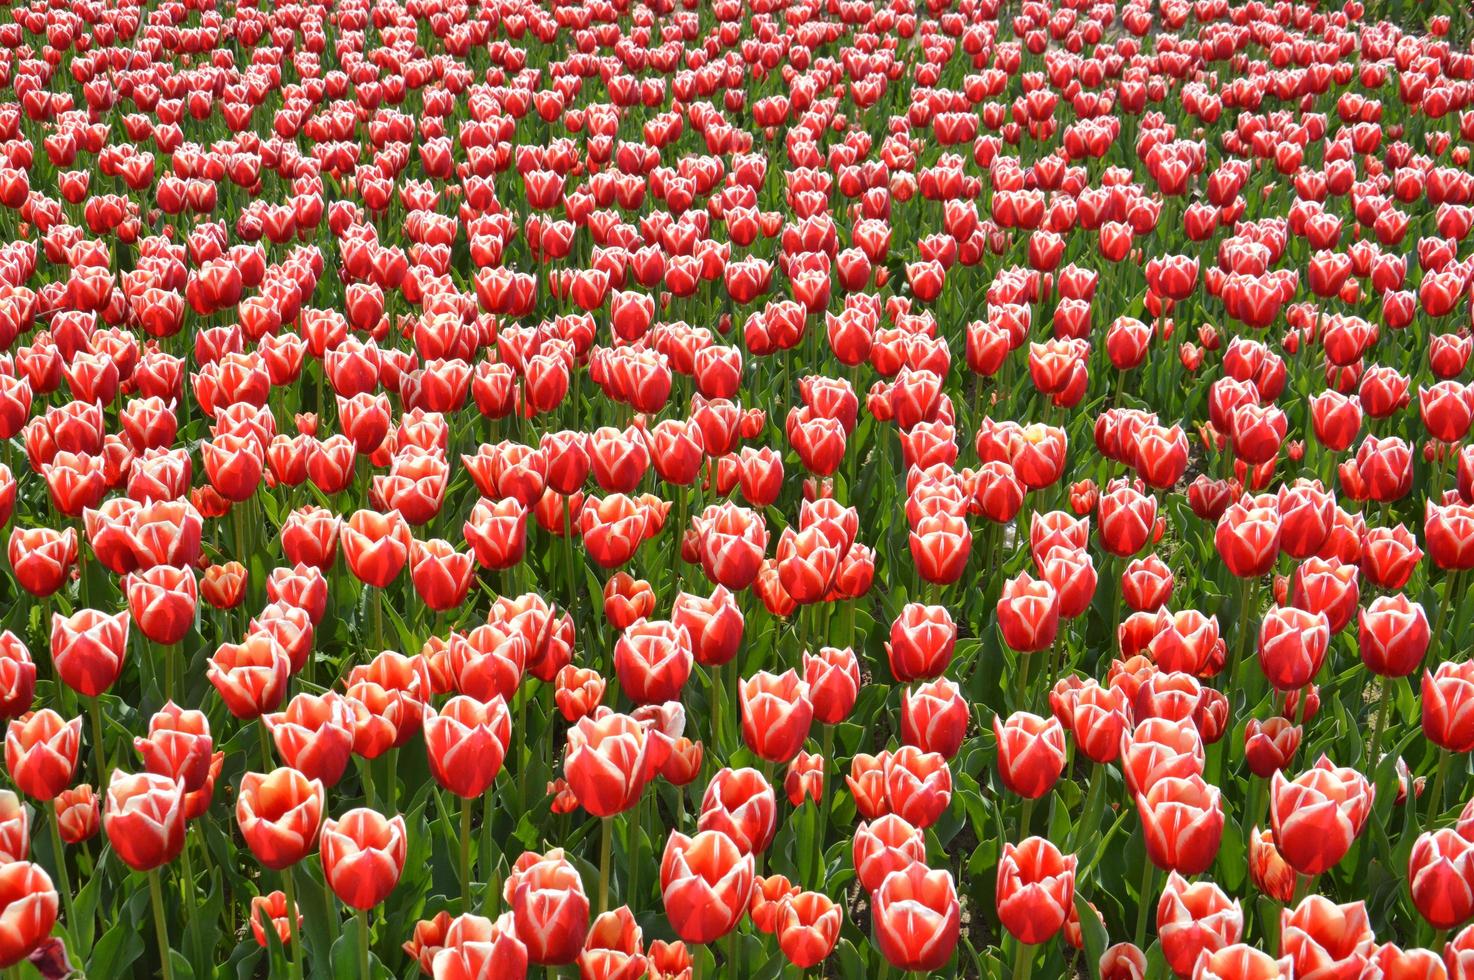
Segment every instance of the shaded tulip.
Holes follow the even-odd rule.
[[[1011,792],[1029,799],[1037,799],[1052,789],[1064,768],[1066,747],[1063,727],[1055,717],[1044,718],[1021,711],[1010,715],[1006,721],[995,715],[994,728],[997,747],[999,775],[1005,787]]]
[[[951,958],[958,940],[960,928],[960,906],[952,876],[947,870],[931,870],[918,861],[905,869],[890,873],[872,895],[872,927],[877,947],[888,963],[902,970],[931,971],[939,969]]]
[[[798,753],[809,734],[813,713],[807,684],[792,669],[778,676],[764,671],[739,682],[738,693],[743,737],[747,747],[763,760],[776,763],[785,763]]]
[[[726,834],[716,831],[702,831],[691,838],[673,830],[668,838],[661,861],[660,879],[663,902],[667,917],[676,934],[689,943],[708,943],[731,932],[746,913],[754,881],[754,857],[749,853],[743,853]]]
[[[236,803],[236,819],[243,838],[254,856],[266,867],[279,870],[292,866],[310,854],[317,842],[325,805],[325,789],[319,780],[310,780],[295,769],[284,767],[267,774],[248,772],[242,777]]]
[[[82,718],[78,717],[67,721],[51,709],[46,708],[11,721],[7,729],[5,744],[6,768],[12,780],[21,791],[38,800],[52,800],[59,796],[70,784],[76,769],[81,740]]]
[[[1052,843],[1041,837],[1030,837],[1019,844],[1005,843],[997,866],[996,909],[1005,929],[1020,942],[1029,945],[1037,945],[1050,939],[1062,929],[1074,902],[1076,859],[1073,855],[1062,855]]]
[[[327,818],[322,824],[319,847],[325,879],[335,895],[349,907],[360,910],[370,909],[381,903],[398,883],[406,857],[406,837],[403,817],[386,818],[371,808],[355,808],[338,819]]]
[[[1361,831],[1370,812],[1375,788],[1368,784],[1364,776],[1352,769],[1335,766],[1323,756],[1314,766],[1291,781],[1278,772],[1272,776],[1270,810],[1275,846],[1286,862],[1304,876],[1320,874],[1339,862]]]
[[[136,871],[150,871],[174,860],[183,848],[186,828],[183,784],[168,777],[147,773],[130,775],[116,769],[108,780],[103,823],[110,844],[119,858]]]

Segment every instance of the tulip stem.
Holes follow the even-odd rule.
[[[817,889],[822,888],[826,877],[825,856],[825,845],[830,813],[831,786],[826,785],[821,788],[820,800],[818,802],[818,826],[815,836],[815,869],[816,877],[812,886]],[[822,769],[825,783],[829,783],[829,771],[833,761],[834,725],[823,725],[821,751],[823,760]]]
[[[1441,748],[1439,752],[1439,759],[1434,782],[1430,796],[1430,803],[1427,820],[1430,827],[1435,822],[1442,811],[1442,807],[1445,785],[1453,754],[1447,749]]]
[[[165,922],[160,880],[160,872],[157,867],[147,873],[152,911],[161,964],[161,974],[165,980],[173,980],[174,975],[167,929]]]
[[[602,820],[602,836],[600,849],[599,905],[599,914],[603,913],[609,910],[608,892],[612,843],[612,818],[605,816]]]
[[[472,833],[472,799],[463,799],[460,821],[460,874],[462,889],[462,914],[471,912],[471,899],[472,883],[470,873],[470,844]]]
[[[1018,657],[1022,662],[1017,665],[1018,677],[1018,698],[1014,709],[1020,711],[1025,710],[1028,703],[1029,685],[1031,669],[1033,662],[1033,654],[1021,653]]]
[[[75,930],[77,926],[73,912],[72,890],[66,863],[66,854],[60,832],[60,817],[54,801],[50,804],[51,818],[48,822],[50,831],[58,880],[61,886],[60,891],[68,928]]]
[[[493,830],[495,807],[495,782],[484,795],[484,805],[481,849],[479,859],[481,863],[484,881],[483,905],[488,916],[494,917],[499,885],[497,881],[500,853],[495,853]]]
[[[1445,581],[1445,591],[1439,606],[1439,611],[1430,638],[1430,650],[1436,650],[1440,648],[1440,638],[1455,596],[1459,589],[1461,574],[1460,570],[1454,570],[1447,575]]]
[[[1135,942],[1138,948],[1144,948],[1148,922],[1148,911],[1152,905],[1151,894],[1154,890],[1156,875],[1156,866],[1149,860],[1144,860],[1135,933]]]
[[[1083,815],[1075,830],[1075,844],[1077,851],[1081,850],[1081,845],[1088,841],[1092,843],[1098,827],[1100,815],[1099,811],[1103,793],[1104,775],[1105,765],[1095,761],[1092,765],[1091,775],[1082,811]],[[1085,859],[1089,857],[1082,852],[1080,856]]]
[[[272,763],[272,740],[263,716],[257,719],[257,728],[263,768],[263,772],[268,773],[272,772],[275,768]]]
[[[1032,973],[1035,959],[1033,946],[1025,943],[1016,939],[1017,949],[1013,974],[1013,980],[1028,980]]]
[[[289,956],[290,972],[292,977],[297,978],[302,977],[300,938],[296,910],[294,867],[289,865],[281,871],[285,901],[291,950]]]
[[[359,928],[358,942],[360,967],[360,976],[367,978],[371,976],[370,969],[370,927],[367,909],[359,909],[357,913]]]
[[[636,800],[634,806],[627,812],[628,828],[626,845],[629,857],[628,882],[626,890],[625,903],[634,913],[639,896],[638,891],[639,883],[641,818],[643,809],[643,792]]]
[[[98,768],[99,787],[105,795],[108,781],[108,772],[105,747],[101,705],[99,697],[89,698],[89,712],[90,716]]]

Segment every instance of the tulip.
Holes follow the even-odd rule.
[[[1048,581],[1034,579],[1025,572],[1004,583],[1001,595],[997,603],[998,626],[1004,643],[1010,648],[1021,653],[1031,653],[1046,649],[1054,643],[1057,634],[1061,612],[1059,595]]]
[[[1156,923],[1164,957],[1175,976],[1184,977],[1190,975],[1202,952],[1215,952],[1238,942],[1243,934],[1244,918],[1239,902],[1231,900],[1217,885],[1206,881],[1190,884],[1175,871],[1170,873],[1157,907]]]
[[[185,831],[183,783],[169,777],[146,773],[130,775],[116,769],[108,780],[103,824],[113,850],[130,867],[137,871],[151,871],[174,860],[183,848]]]
[[[277,640],[266,634],[257,633],[247,637],[243,644],[222,643],[209,661],[207,677],[221,695],[232,715],[242,719],[256,718],[276,708],[284,697],[290,672],[290,659]]]
[[[824,780],[826,760],[823,756],[800,751],[789,763],[784,782],[784,789],[791,805],[796,808],[801,807],[806,799],[811,799],[817,803],[824,798]]]
[[[17,788],[37,800],[54,800],[69,786],[76,770],[82,730],[82,719],[78,717],[67,721],[48,708],[24,715],[8,724],[5,742],[6,768]]]
[[[670,753],[670,741],[663,733],[648,728],[629,716],[611,712],[597,713],[583,718],[569,730],[564,759],[564,775],[582,807],[596,817],[611,817],[632,807],[639,800],[645,786],[659,770]]]
[[[1455,663],[1447,662],[1439,665],[1433,672],[1424,671],[1422,683],[1421,712],[1422,728],[1427,738],[1436,745],[1448,751],[1462,753],[1474,750],[1474,662]]]
[[[339,820],[329,818],[323,821],[319,847],[325,879],[336,896],[345,904],[362,912],[380,904],[399,882],[406,854],[405,827],[403,817],[385,818],[382,814],[367,808],[357,808],[349,811]]]
[[[808,736],[812,720],[813,710],[807,685],[794,671],[790,670],[781,675],[760,672],[751,678],[739,681],[738,692],[743,737],[747,746],[760,758],[768,762],[785,763],[798,753]]]
[[[1231,573],[1239,578],[1255,578],[1268,574],[1279,552],[1281,520],[1276,506],[1261,506],[1258,501],[1247,499],[1230,505],[1219,519],[1214,538],[1215,544],[1220,556]]]
[[[745,853],[759,853],[767,849],[776,831],[776,799],[773,789],[759,771],[750,768],[735,770],[727,768],[717,772],[708,785],[703,797],[698,826],[701,831],[718,830],[724,833]]]
[[[293,933],[301,926],[302,917],[294,904],[289,913],[287,900],[284,892],[278,890],[266,895],[253,897],[250,906],[250,924],[255,941],[263,948],[269,948],[268,929],[275,934],[277,942],[284,946],[289,946]],[[296,918],[295,925],[289,921],[289,914]]]
[[[854,835],[852,849],[856,875],[867,892],[873,893],[892,871],[903,870],[911,864],[925,861],[924,837],[921,830],[914,827],[900,816],[889,814],[858,826]]]
[[[319,697],[306,693],[295,695],[284,712],[262,715],[260,719],[272,736],[277,749],[284,761],[309,779],[319,781],[328,788],[335,785],[348,765],[354,742],[354,724],[353,711],[344,697],[332,691]]]
[[[1204,950],[1194,965],[1190,980],[1293,980],[1297,975],[1290,957],[1276,958],[1240,942],[1215,951]]]
[[[1146,955],[1131,942],[1122,942],[1110,947],[1103,952],[1099,961],[1098,969],[1101,980],[1144,980],[1147,968]]]
[[[1254,775],[1266,779],[1286,768],[1294,756],[1301,742],[1302,729],[1285,718],[1277,716],[1261,723],[1258,719],[1250,719],[1246,726],[1244,736],[1245,742],[1244,751],[1245,761]]]
[[[1430,949],[1409,948],[1402,949],[1389,941],[1378,947],[1367,970],[1379,970],[1384,980],[1448,980],[1448,974],[1440,954]]]
[[[577,959],[581,980],[638,980],[646,974],[647,964],[640,927],[627,906],[621,906],[596,917],[589,929],[583,948]]]
[[[99,802],[91,786],[82,785],[63,791],[52,800],[52,807],[61,839],[68,844],[82,843],[94,836],[100,828],[101,815]]]
[[[1052,717],[1046,719],[1024,712],[1015,712],[1005,722],[995,715],[994,730],[998,753],[999,775],[1006,789],[1030,800],[1041,797],[1052,789],[1063,771],[1065,760],[1065,742],[1063,728],[1058,720]]]
[[[1436,930],[1454,929],[1474,915],[1474,871],[1471,867],[1472,844],[1453,829],[1445,828],[1421,833],[1414,843],[1408,862],[1409,890],[1418,911]]]
[[[734,929],[747,910],[754,882],[754,857],[744,852],[724,833],[708,830],[689,838],[675,830],[670,834],[661,861],[660,878],[663,902],[667,917],[678,936],[688,943],[709,943]]]
[[[1358,647],[1362,661],[1373,673],[1386,677],[1401,677],[1410,675],[1421,663],[1429,645],[1431,635],[1427,617],[1421,605],[1408,599],[1404,593],[1379,596],[1358,612]]]
[[[944,607],[909,603],[891,625],[887,654],[893,676],[903,684],[915,680],[926,680],[942,675],[951,660],[956,640],[956,627],[950,615]]]
[[[916,746],[924,752],[935,752],[950,760],[960,749],[970,718],[969,707],[958,686],[945,678],[940,679],[905,690],[902,695],[900,729],[903,744]]]
[[[731,592],[724,586],[718,584],[708,598],[683,592],[677,595],[672,607],[672,621],[679,628],[684,628],[688,634],[696,660],[704,666],[720,666],[730,661],[739,650],[742,642],[744,619],[740,608]]]
[[[1257,888],[1263,893],[1281,904],[1289,903],[1296,885],[1297,874],[1281,857],[1274,843],[1272,830],[1255,827],[1249,837],[1249,866],[1250,876]]]
[[[512,903],[517,934],[527,948],[529,960],[542,965],[561,965],[573,962],[582,950],[589,927],[589,905],[577,869],[563,857],[549,855],[516,872]]]
[[[944,870],[931,870],[918,861],[905,869],[891,872],[872,896],[872,924],[876,945],[888,963],[903,970],[936,971],[949,960],[955,950],[960,928],[960,907],[952,875]]]
[[[655,704],[679,698],[680,693],[691,673],[693,658],[689,634],[669,621],[649,621],[641,619],[636,621],[624,630],[615,645],[614,664],[621,688],[636,704]]]
[[[1323,756],[1313,767],[1291,781],[1276,771],[1271,781],[1271,824],[1276,848],[1289,865],[1302,875],[1320,874],[1339,862],[1360,832],[1371,809],[1374,789],[1360,773],[1347,768],[1338,768]]]
[[[430,974],[437,980],[473,980],[492,977],[522,977],[526,975],[529,957],[527,948],[517,935],[513,913],[509,911],[494,922],[472,915],[463,915],[453,922],[447,931],[445,946],[434,953]]]
[[[1219,790],[1203,781],[1201,776],[1193,775],[1185,778],[1169,777],[1156,780],[1146,792],[1137,794],[1136,801],[1142,824],[1148,857],[1157,867],[1178,873],[1191,875],[1201,873],[1211,865],[1218,852],[1224,821]]]
[[[39,865],[23,860],[0,864],[0,967],[8,969],[27,959],[47,940],[57,919],[59,897],[46,871]]]
[[[283,767],[266,774],[247,772],[242,778],[236,805],[236,819],[242,835],[253,855],[265,866],[274,870],[289,868],[307,856],[316,845],[325,803],[325,791],[321,781],[309,779],[297,770]]]
[[[1018,845],[1005,842],[998,866],[996,893],[996,909],[1004,927],[1020,942],[1027,945],[1037,945],[1050,939],[1062,929],[1073,905],[1076,859],[1073,855],[1062,855],[1055,846],[1044,838],[1030,837]]]
[[[1363,901],[1339,905],[1319,895],[1307,895],[1294,909],[1281,910],[1280,949],[1294,963],[1295,976],[1312,977],[1319,975],[1361,975],[1375,951],[1375,940]]]
[[[150,718],[147,738],[134,738],[134,747],[142,755],[146,771],[181,781],[186,792],[195,792],[203,787],[208,778],[213,750],[213,743],[207,718],[202,712],[181,709],[171,701]]]
[[[95,698],[110,688],[120,675],[126,653],[128,629],[130,618],[126,611],[110,615],[91,609],[81,609],[68,618],[56,613],[52,613],[51,646],[52,656],[59,676],[64,683],[86,697]]]
[[[831,953],[838,939],[842,920],[840,909],[826,896],[819,892],[805,891],[780,901],[777,914],[776,933],[779,947],[790,963],[802,970],[814,967]]]
[[[945,758],[935,753],[925,753],[913,746],[905,746],[895,752],[886,754],[882,761],[883,783],[886,803],[888,807],[911,823],[923,829],[932,825],[950,805],[952,790],[952,777]]]
[[[1299,690],[1313,681],[1325,657],[1331,632],[1329,621],[1324,612],[1309,612],[1291,607],[1276,607],[1266,614],[1259,630],[1258,651],[1260,665],[1265,675],[1279,691]]]
[[[858,660],[851,648],[822,647],[817,655],[805,651],[803,656],[804,678],[812,707],[814,720],[826,725],[835,725],[848,717],[858,696],[861,680]]]
[[[407,525],[396,509],[384,514],[369,510],[358,510],[341,526],[340,541],[345,560],[354,576],[369,587],[384,589],[396,578],[408,560],[411,541],[411,536]]]
[[[438,712],[427,709],[423,729],[431,774],[441,786],[465,800],[477,798],[489,790],[501,769],[511,737],[511,720],[504,701],[498,696],[485,704],[463,695],[451,698]]]
[[[146,637],[156,643],[167,646],[180,642],[188,633],[193,624],[198,598],[197,582],[192,570],[160,565],[148,569],[130,573],[123,582],[132,619]]]

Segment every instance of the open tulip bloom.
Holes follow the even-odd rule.
[[[0,793],[0,969],[29,975],[518,978],[537,968],[586,980],[676,980],[761,975],[1375,980],[1474,979],[1474,165],[1474,14],[1459,0],[335,0],[319,3],[30,0],[0,16],[0,697],[7,785]]]

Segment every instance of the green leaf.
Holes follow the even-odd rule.
[[[139,924],[129,921],[118,921],[103,935],[94,948],[87,964],[87,975],[90,980],[110,980],[128,975],[129,968],[144,952],[144,942]]]

